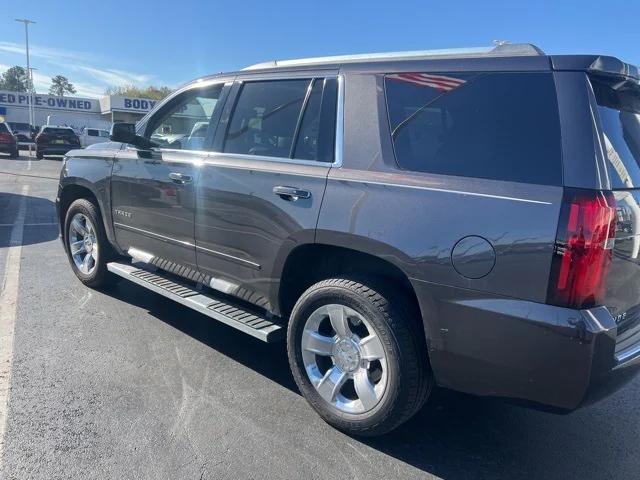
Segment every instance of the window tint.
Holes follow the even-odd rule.
[[[545,73],[504,73],[471,75],[410,73],[389,75],[384,79],[392,137],[397,160],[401,168],[424,172],[542,184],[561,185],[561,150],[559,116],[552,75]]]
[[[202,150],[209,126],[210,120],[219,99],[223,86],[219,84],[212,87],[188,91],[175,99],[169,106],[156,113],[150,120],[146,131],[150,133],[150,140],[160,147],[173,149],[194,150]]]
[[[229,124],[225,138],[223,148],[224,152],[289,158],[294,137],[300,114],[310,81],[306,80],[288,80],[278,81],[248,82],[243,85]]]
[[[90,136],[98,136],[98,131],[94,129],[87,129],[87,135]]]
[[[0,123],[0,133],[5,133],[9,131],[6,124],[4,123]]]
[[[45,127],[41,130],[45,133],[53,135],[70,136],[75,135],[75,132],[70,128],[61,128],[49,127]]]
[[[299,129],[293,157],[298,159],[315,160],[318,158],[318,143],[320,128],[320,114],[324,81],[317,78],[314,82],[313,87],[308,98],[306,106]]]
[[[640,188],[640,99],[637,92],[633,89],[617,91],[603,82],[592,81],[597,102],[604,140],[604,148],[608,162],[607,167],[612,188]]]

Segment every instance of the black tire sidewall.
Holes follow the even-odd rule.
[[[402,374],[402,360],[400,348],[383,314],[372,302],[348,289],[339,287],[334,285],[311,289],[304,293],[292,311],[288,335],[288,351],[290,364],[296,383],[313,408],[329,423],[342,430],[346,430],[352,433],[365,433],[386,421],[403,395]],[[301,338],[306,320],[317,308],[330,303],[342,304],[355,310],[364,316],[374,328],[384,347],[387,361],[387,385],[382,399],[372,410],[359,414],[351,414],[334,409],[321,397],[309,379],[305,369],[302,357]]]
[[[80,199],[73,202],[67,211],[65,218],[65,227],[64,234],[65,248],[70,264],[75,274],[82,283],[89,286],[98,286],[103,283],[105,278],[109,274],[106,265],[108,259],[109,245],[101,218],[100,217],[98,208],[91,202],[85,199]],[[89,218],[94,227],[98,244],[98,250],[96,263],[96,267],[90,274],[86,274],[79,270],[76,265],[71,254],[69,243],[69,236],[70,224],[73,218],[77,213],[81,213]]]

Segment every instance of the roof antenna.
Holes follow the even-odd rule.
[[[500,46],[507,45],[511,44],[511,42],[507,40],[493,40],[493,44],[497,46]]]

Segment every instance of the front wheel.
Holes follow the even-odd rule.
[[[288,334],[288,357],[295,381],[306,399],[325,421],[342,431],[353,435],[374,436],[388,432],[407,420],[425,403],[433,382],[428,364],[424,338],[411,315],[405,309],[406,299],[399,293],[382,293],[383,289],[348,279],[329,279],[313,285],[300,298],[292,311]]]
[[[101,287],[111,283],[115,278],[107,269],[107,264],[114,256],[111,246],[107,238],[101,216],[97,207],[90,201],[86,199],[78,199],[73,202],[67,211],[65,219],[65,245],[70,263],[75,274],[81,282],[90,287]]]

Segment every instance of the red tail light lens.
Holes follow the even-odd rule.
[[[7,132],[3,132],[1,133],[0,134],[0,143],[6,144],[10,144],[15,142],[15,140],[12,134]]]
[[[548,303],[577,309],[588,308],[602,303],[606,290],[606,284],[615,238],[616,218],[616,202],[612,192],[607,192],[571,189],[566,189],[561,210],[548,294]]]

